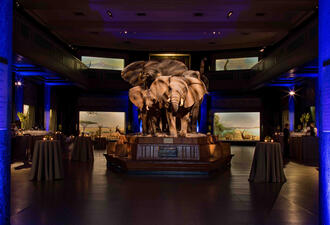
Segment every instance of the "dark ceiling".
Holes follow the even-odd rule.
[[[268,46],[277,42],[287,35],[289,31],[297,26],[311,15],[317,4],[317,0],[216,0],[212,1],[190,0],[134,0],[130,1],[108,0],[45,0],[41,1],[33,0],[21,0],[19,4],[32,16],[59,38],[71,45],[117,49],[160,51],[186,51],[215,50],[245,48]],[[230,10],[233,14],[228,17]]]

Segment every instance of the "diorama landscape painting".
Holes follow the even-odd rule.
[[[218,113],[214,113],[214,135],[218,136],[219,140],[238,141],[256,141],[260,140],[260,112],[220,112]]]
[[[246,57],[242,58],[235,58],[221,59],[217,59],[216,62],[216,71],[238,70],[245,70],[250,69],[255,65],[258,63],[258,57]]]
[[[125,112],[105,112],[85,111],[79,111],[79,129],[81,134],[83,132],[91,136],[105,137],[112,140],[118,139],[120,134],[125,134]]]
[[[82,55],[81,60],[85,65],[91,69],[96,69],[115,70],[119,70],[121,71],[124,67],[125,62],[124,59],[114,58],[95,57],[89,56],[83,56]]]

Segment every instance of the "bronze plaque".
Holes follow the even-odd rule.
[[[176,146],[159,146],[159,150],[158,154],[159,158],[177,158],[178,154],[178,152]]]

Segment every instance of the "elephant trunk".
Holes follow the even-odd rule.
[[[179,107],[181,97],[179,93],[177,92],[172,92],[171,99],[171,103],[173,108],[173,112],[177,112]]]

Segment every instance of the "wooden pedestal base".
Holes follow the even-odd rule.
[[[148,137],[127,136],[128,143],[120,145],[113,145],[107,149],[107,154],[105,154],[108,168],[115,170],[134,172],[149,171],[174,172],[172,171],[181,172],[185,171],[196,172],[205,172],[207,173],[216,170],[226,168],[230,165],[231,158],[230,149],[230,144],[219,142],[213,143],[212,139],[206,136],[202,137],[176,138]]]

